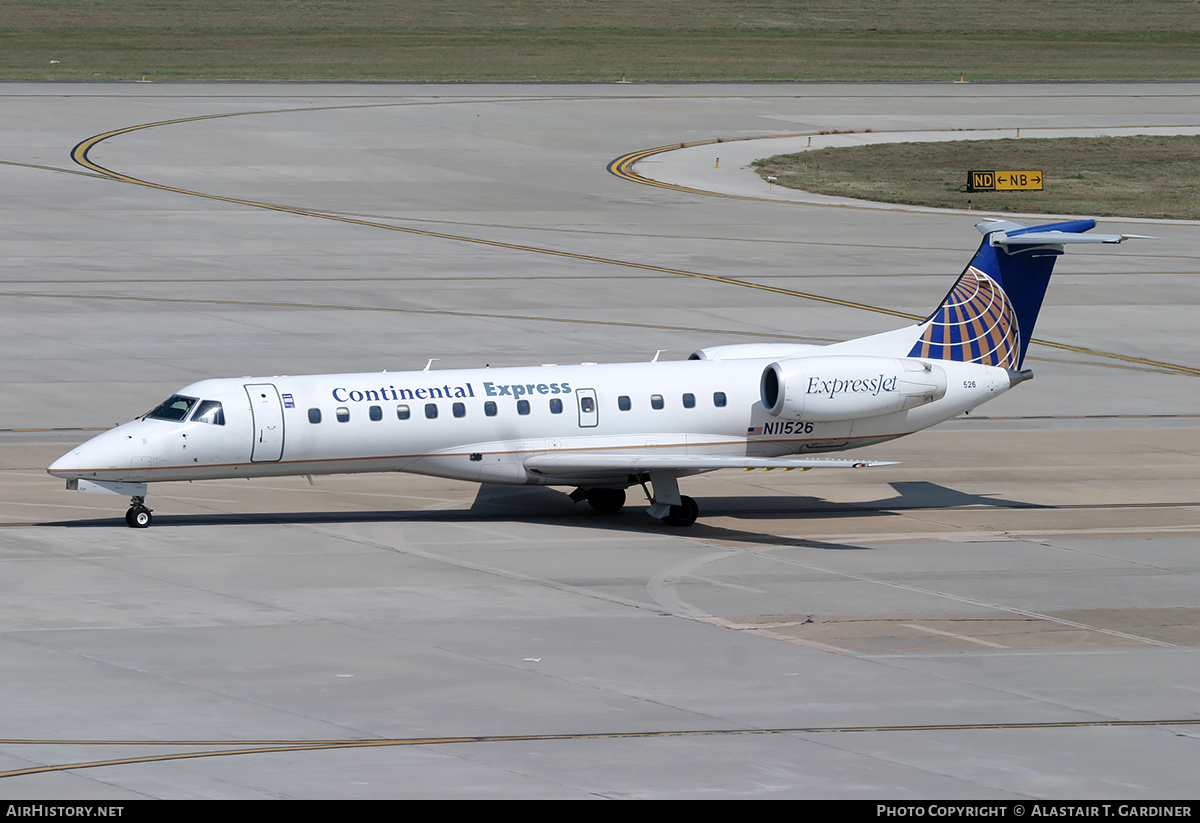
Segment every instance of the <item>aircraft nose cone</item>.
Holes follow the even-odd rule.
[[[67,476],[73,473],[78,472],[80,464],[78,451],[74,450],[64,455],[54,462],[47,470],[49,474],[59,476]]]

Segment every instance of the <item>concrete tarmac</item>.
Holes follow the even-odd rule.
[[[638,184],[610,173],[607,164],[634,151],[699,141],[852,130],[1193,128],[1200,125],[1200,84],[404,85],[131,84],[0,85],[0,342],[0,652],[7,672],[0,696],[0,797],[45,799],[230,798],[1195,798],[1200,759],[1200,337],[1200,233],[1192,222],[1101,221],[1100,230],[1156,236],[1106,249],[1071,249],[1059,263],[1027,362],[1037,377],[963,420],[858,454],[902,464],[858,472],[720,472],[682,482],[703,512],[692,529],[666,529],[632,502],[615,517],[583,511],[558,490],[486,487],[405,475],[364,475],[152,486],[153,527],[126,529],[123,498],[69,493],[43,470],[71,445],[148,409],[181,386],[203,377],[455,367],[683,358],[700,346],[761,340],[824,342],[890,329],[931,311],[977,247],[976,214],[775,201],[741,160],[659,155],[641,170],[680,189]]]

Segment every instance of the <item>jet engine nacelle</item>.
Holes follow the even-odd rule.
[[[880,416],[920,406],[942,398],[947,391],[947,377],[942,367],[920,359],[864,356],[816,356],[780,360],[765,367],[760,383],[761,402],[769,413],[784,420],[802,420],[808,422],[833,422]]]

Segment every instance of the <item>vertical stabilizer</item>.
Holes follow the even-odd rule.
[[[1091,219],[1029,227],[1013,221],[988,220],[976,225],[985,236],[976,254],[937,309],[920,327],[920,335],[908,356],[976,363],[1012,369],[1021,369],[1056,259],[1068,243],[1119,243],[1129,235],[1083,235],[1096,225]]]

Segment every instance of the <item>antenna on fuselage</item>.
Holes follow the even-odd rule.
[[[438,358],[430,358],[423,370],[424,371],[429,371],[432,365]]]
[[[658,362],[660,355],[665,352],[670,350],[657,350],[654,356],[650,362]]]

